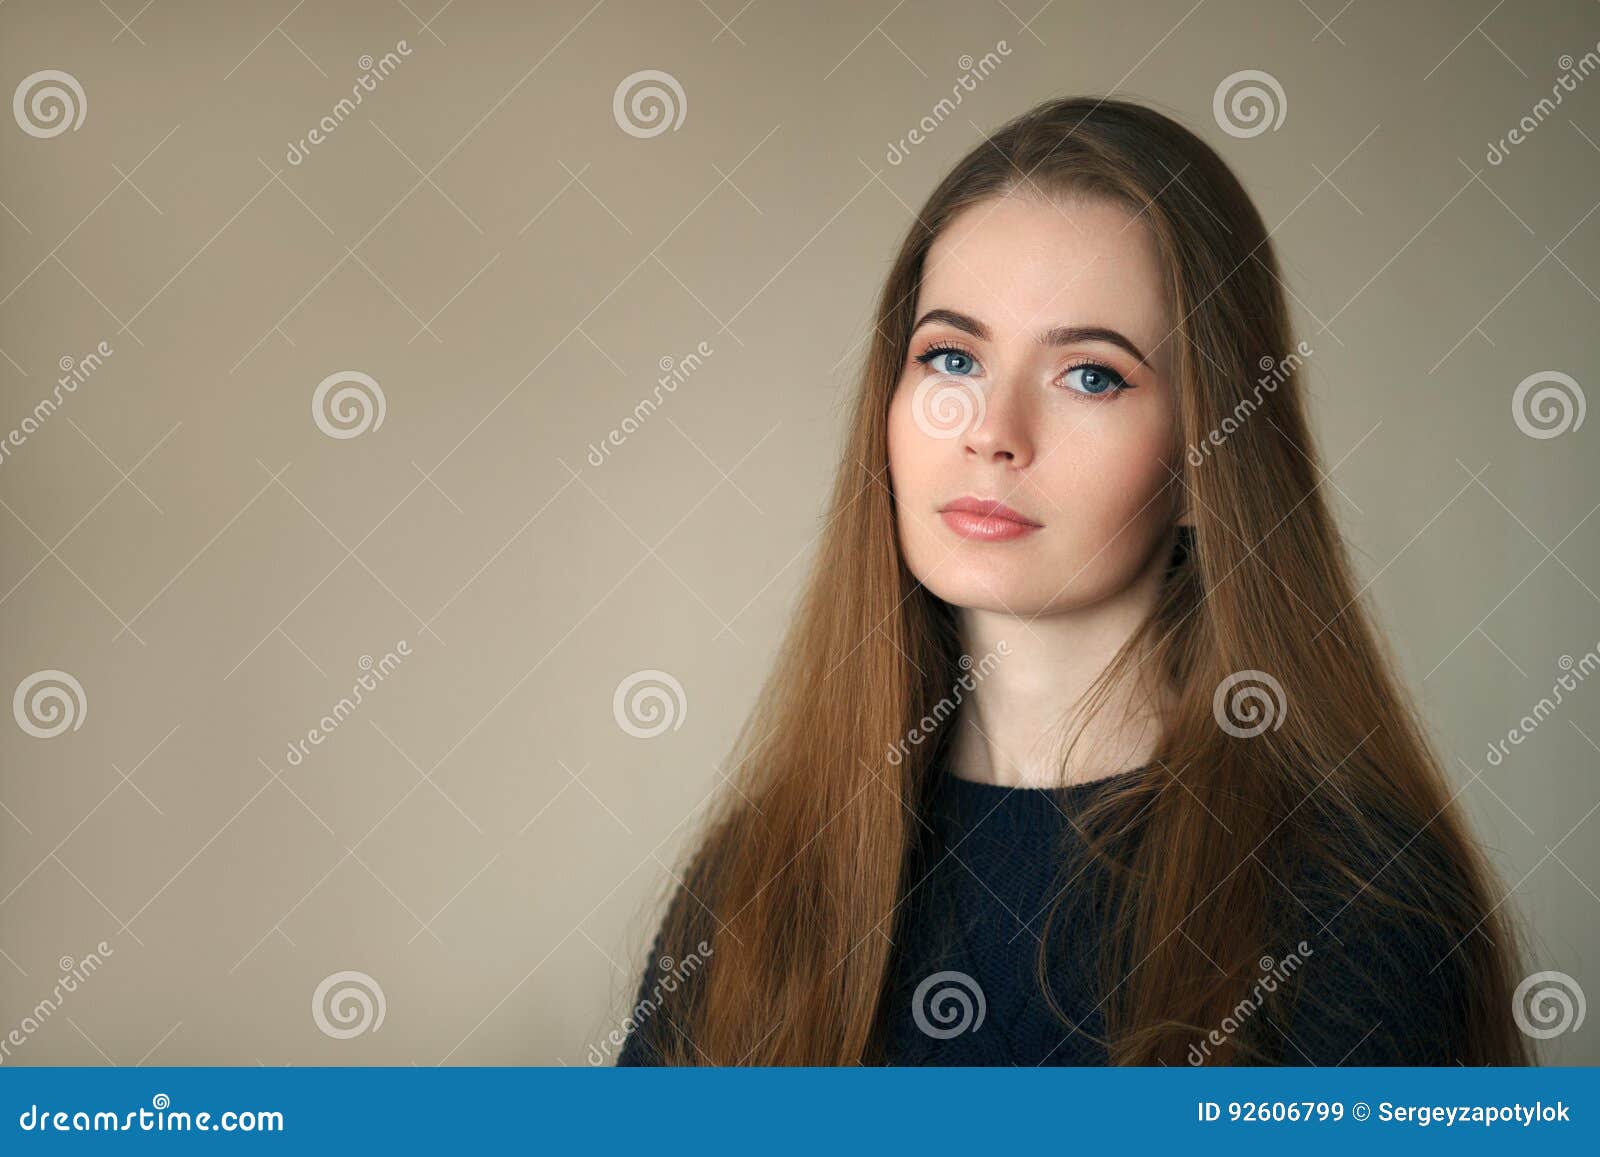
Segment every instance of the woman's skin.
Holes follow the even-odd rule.
[[[1072,707],[1152,608],[1183,512],[1174,372],[1175,335],[1155,244],[1139,220],[1109,201],[1008,195],[967,208],[936,239],[925,263],[910,348],[888,415],[888,444],[901,547],[911,573],[932,593],[957,609],[964,650],[976,664],[995,651],[994,668],[964,695],[954,739],[953,770],[964,778],[1005,785],[1045,786],[1097,779],[1147,762],[1160,736],[1158,722],[1131,685],[1119,688],[1062,767],[1058,743]],[[1001,501],[1040,526],[1020,537],[997,540],[959,534],[940,512],[947,503],[966,496]],[[1044,344],[1040,336],[1060,327],[1098,327],[1122,334],[1143,357],[1101,337]],[[953,311],[980,324],[982,336],[952,319],[923,320],[932,310]],[[1158,714],[1171,702],[1168,688],[1157,690]],[[926,365],[917,358],[942,348]]]

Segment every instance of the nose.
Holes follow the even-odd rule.
[[[1020,384],[997,383],[982,394],[980,411],[964,434],[965,452],[979,459],[1022,468],[1031,462],[1033,447],[1026,401],[1022,397]]]

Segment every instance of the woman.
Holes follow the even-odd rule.
[[[779,660],[738,740],[738,778],[711,815],[674,889],[619,1064],[1526,1064],[1511,1012],[1517,948],[1502,899],[1362,607],[1324,497],[1295,370],[1311,349],[1293,345],[1276,259],[1260,216],[1224,162],[1196,136],[1157,111],[1119,100],[1063,99],[1034,108],[973,149],[936,188],[910,229],[888,278],[813,574]]]

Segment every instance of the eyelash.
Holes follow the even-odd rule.
[[[1064,391],[1086,401],[1094,402],[1108,399],[1135,386],[1114,369],[1102,362],[1091,359],[1083,359],[1064,368],[1058,379],[1075,370],[1088,368],[1100,371],[1113,380],[1113,384],[1109,389],[1096,394],[1064,387]],[[956,353],[969,358],[976,363],[979,359],[971,351],[953,343],[938,343],[917,356],[913,359],[925,367],[941,354]]]

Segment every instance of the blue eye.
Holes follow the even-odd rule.
[[[1111,394],[1130,386],[1125,379],[1109,367],[1099,364],[1088,364],[1073,367],[1064,374],[1062,380],[1069,384],[1069,388],[1081,394],[1092,396]],[[1072,382],[1076,375],[1078,381]]]
[[[917,356],[917,361],[932,368],[935,372],[955,376],[969,376],[974,372],[976,365],[975,359],[964,351],[951,347],[937,347]]]

